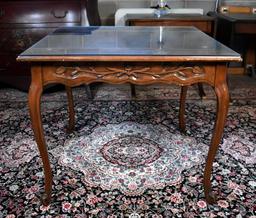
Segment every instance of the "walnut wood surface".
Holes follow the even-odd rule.
[[[43,195],[42,202],[45,206],[49,204],[51,199],[52,185],[52,179],[53,179],[51,167],[50,165],[48,152],[43,131],[42,121],[41,114],[41,97],[43,89],[43,85],[42,81],[43,81],[42,69],[40,66],[36,66],[31,69],[32,75],[32,81],[30,86],[29,95],[29,105],[30,115],[32,126],[37,144],[38,146],[39,152],[43,162],[43,166],[45,177],[45,194]]]
[[[104,82],[109,82],[117,84],[123,83],[144,84],[149,84],[158,82],[167,83],[171,82],[182,83],[185,81],[188,83],[193,81],[195,79],[202,80],[206,79],[205,70],[199,66],[179,66],[165,65],[157,64],[159,65],[147,64],[135,64],[131,63],[131,65],[109,65],[108,67],[102,66],[96,66],[90,65],[86,67],[66,67],[62,66],[57,68],[51,76],[56,78],[48,78],[51,80],[65,80],[65,83],[75,84],[80,81],[84,82],[89,83],[97,81]],[[50,74],[45,73],[46,76]]]
[[[213,166],[213,162],[215,158],[218,148],[219,144],[221,140],[228,111],[229,103],[229,93],[227,84],[226,79],[227,74],[227,70],[226,66],[222,66],[220,65],[216,67],[216,72],[214,89],[216,94],[217,100],[217,108],[215,125],[214,130],[212,137],[205,168],[204,175],[204,189],[205,195],[207,202],[211,204],[216,202],[216,198],[213,194],[212,192],[211,181],[211,174]]]
[[[99,63],[95,62],[91,62],[78,67],[73,67],[71,63],[65,64],[58,66],[44,65],[43,70],[44,79],[43,84],[45,85],[57,82],[72,87],[83,84],[89,84],[95,82],[105,82],[113,84],[130,83],[144,85],[142,84],[165,83],[169,84],[171,83],[175,83],[179,85],[190,85],[199,82],[206,82],[212,85],[214,84],[215,68],[213,64],[209,64],[203,66],[199,64],[194,66],[189,64],[165,63],[158,62],[154,63],[134,62],[125,63],[113,62]]]

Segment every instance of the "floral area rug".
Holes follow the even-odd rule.
[[[256,164],[256,100],[237,99],[231,104],[223,139],[215,161],[212,180],[213,190],[218,197],[217,205],[207,205],[204,199],[202,180],[205,161],[211,137],[215,115],[215,100],[196,101],[190,100],[186,104],[187,124],[186,134],[181,134],[178,129],[178,101],[174,99],[166,100],[147,100],[135,101],[127,100],[95,101],[84,101],[84,99],[76,99],[76,131],[70,135],[65,132],[67,120],[66,102],[55,94],[47,94],[42,105],[43,121],[54,177],[52,203],[47,207],[43,207],[40,203],[40,197],[43,191],[43,177],[42,164],[33,135],[29,118],[25,95],[17,101],[13,98],[1,98],[0,107],[0,217],[127,217],[131,218],[150,217],[248,217],[255,218],[256,180],[255,168]],[[4,96],[11,95],[7,92]]]

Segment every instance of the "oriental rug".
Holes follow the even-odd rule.
[[[71,135],[65,132],[67,121],[67,107],[63,91],[56,93],[46,94],[43,99],[42,110],[44,127],[54,178],[52,202],[50,206],[45,207],[40,204],[40,196],[43,190],[43,176],[42,165],[34,139],[29,118],[26,98],[26,94],[14,90],[6,89],[1,89],[0,112],[0,217],[107,217],[111,218],[127,217],[131,218],[150,217],[248,217],[255,218],[256,160],[256,97],[250,94],[256,92],[253,87],[248,88],[244,96],[237,90],[232,93],[233,101],[230,107],[223,139],[215,161],[212,180],[213,190],[218,197],[217,205],[207,205],[204,199],[202,180],[204,166],[213,128],[216,107],[213,95],[207,90],[208,98],[202,101],[197,99],[196,90],[189,97],[186,107],[187,128],[185,134],[181,134],[178,129],[178,102],[175,95],[172,99],[168,93],[178,94],[178,89],[172,87],[156,88],[157,92],[145,96],[142,91],[136,101],[129,99],[129,94],[122,94],[115,96],[100,94],[93,102],[81,96],[84,91],[82,87],[75,90],[76,130]]]

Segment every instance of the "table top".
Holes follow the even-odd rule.
[[[125,18],[127,19],[125,20],[153,20],[151,19],[158,20],[194,20],[214,20],[214,18],[210,16],[197,14],[166,14],[162,15],[159,17],[155,14],[127,14]]]
[[[20,55],[16,60],[23,61],[164,61],[225,61],[242,61],[239,54],[228,48],[194,27],[112,27],[103,27],[74,27],[60,28],[53,33],[47,36]]]

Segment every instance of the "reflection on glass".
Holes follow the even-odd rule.
[[[49,35],[21,54],[21,55],[43,55],[47,56],[62,55],[112,55],[116,56],[121,55],[129,55],[134,56],[138,55],[177,56],[201,56],[232,55],[236,56],[239,55],[207,35],[193,27],[161,27],[102,27],[98,28],[88,27],[70,27],[60,29]]]
[[[163,28],[161,25],[159,28],[159,40],[160,48],[162,48],[163,38]]]
[[[158,5],[160,9],[164,9],[167,5],[167,0],[158,0]]]
[[[156,7],[157,11],[156,9],[155,13],[158,18],[161,17],[161,16],[169,13],[169,9],[170,9],[168,5],[167,4],[167,0],[158,0],[158,3]]]

